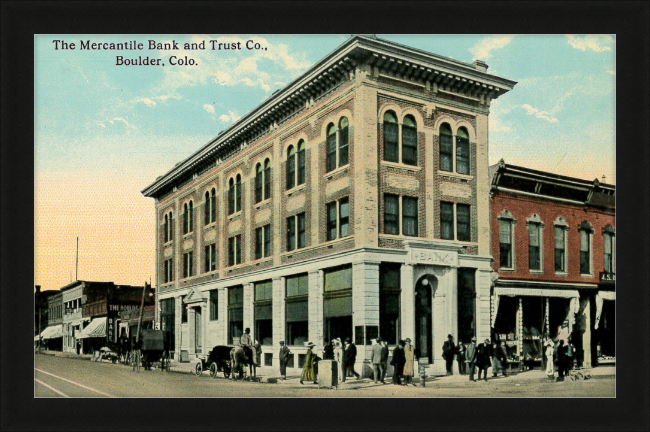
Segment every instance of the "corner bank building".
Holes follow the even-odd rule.
[[[245,327],[263,346],[262,367],[278,368],[279,341],[285,341],[292,353],[289,360],[290,371],[302,367],[309,340],[322,348],[324,341],[349,337],[358,347],[356,371],[368,371],[372,339],[381,336],[392,349],[398,340],[409,338],[435,370],[443,370],[442,345],[449,333],[466,342],[474,335],[480,339],[490,337],[490,293],[492,274],[489,220],[488,121],[490,101],[512,89],[516,83],[487,73],[488,66],[479,60],[469,64],[372,37],[354,36],[302,75],[142,191],[156,202],[156,253],[159,325],[170,333],[174,358],[204,356],[216,345],[237,344]]]

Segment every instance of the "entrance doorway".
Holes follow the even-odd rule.
[[[195,321],[194,325],[195,333],[195,351],[198,355],[202,353],[202,331],[201,333],[202,327],[201,328],[202,319],[201,308],[195,308]]]
[[[433,363],[432,334],[432,297],[435,290],[434,282],[437,285],[437,280],[432,277],[423,277],[417,282],[415,292],[415,348],[419,350],[420,357],[429,358],[429,363]]]

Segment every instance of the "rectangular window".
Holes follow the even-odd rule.
[[[349,159],[348,154],[349,150],[348,133],[349,129],[347,126],[339,129],[339,167],[345,166],[349,163]]]
[[[580,232],[581,245],[580,252],[580,273],[586,275],[591,274],[590,257],[590,233],[582,229]]]
[[[258,172],[256,173],[255,180],[255,203],[260,203],[263,199],[263,171],[261,167],[260,167]]]
[[[175,303],[176,299],[172,297],[173,298],[164,299],[160,301],[161,311],[161,329],[165,332],[167,340],[169,341],[169,348],[171,354],[175,349],[175,318],[176,314],[175,309]]]
[[[267,281],[255,283],[254,288],[254,303],[255,338],[263,345],[272,345],[272,298],[273,292],[272,281]]]
[[[470,174],[470,157],[469,153],[470,151],[469,140],[466,138],[457,137],[456,144],[456,171],[460,174]]]
[[[213,189],[210,200],[211,205],[210,206],[211,215],[210,216],[210,221],[215,223],[216,219],[216,195]]]
[[[264,198],[265,200],[270,198],[271,196],[271,167],[269,166],[264,169]]]
[[[606,273],[614,273],[613,260],[613,253],[614,249],[613,244],[613,235],[609,233],[604,233],[604,269]]]
[[[213,321],[218,320],[218,299],[219,291],[217,290],[214,290],[210,291],[210,320]]]
[[[540,226],[537,224],[533,224],[531,223],[529,227],[529,269],[537,271],[541,270],[540,249]]]
[[[331,269],[324,272],[325,282],[324,291],[326,292],[346,290],[352,290],[352,266],[345,266],[334,269]]]
[[[379,335],[391,345],[396,344],[399,333],[400,301],[401,289],[401,264],[385,263],[381,263],[379,270],[379,287],[380,291],[379,306]]]
[[[565,257],[565,248],[566,244],[565,237],[565,228],[557,226],[555,228],[555,271],[560,272],[566,272]]]
[[[297,153],[297,184],[300,185],[305,183],[306,173],[306,168],[305,164],[306,160],[306,154],[303,146]]]
[[[287,165],[286,163],[287,171],[287,176],[286,180],[287,184],[286,188],[287,190],[291,189],[295,187],[295,165],[296,159],[295,152],[291,151],[287,159]]]
[[[457,240],[462,241],[471,241],[471,227],[470,222],[471,218],[470,211],[470,206],[463,204],[456,204],[457,222]]]
[[[397,123],[388,122],[384,122],[384,160],[391,162],[399,162],[398,157],[398,131],[399,127]]]
[[[213,244],[205,246],[205,272],[208,272],[216,270],[216,244]]]
[[[500,267],[509,269],[513,268],[512,255],[512,222],[508,220],[499,220],[500,236]]]
[[[260,259],[263,257],[264,241],[264,236],[263,227],[258,227],[260,228],[256,228],[255,236],[256,240],[255,245],[255,259]]]
[[[297,248],[304,248],[306,245],[306,229],[305,212],[296,215],[298,228],[297,231]]]
[[[243,185],[242,185],[241,181],[237,181],[236,184],[236,211],[238,212],[242,210],[242,189]]]
[[[453,172],[453,137],[450,135],[440,134],[440,171]]]
[[[228,342],[233,345],[237,345],[240,343],[240,339],[243,333],[243,287],[241,286],[228,288]]]
[[[344,340],[347,337],[353,337],[352,304],[352,266],[351,265],[329,269],[324,271],[324,293],[323,302],[324,334],[325,339],[330,340],[336,337],[340,337]]]
[[[188,321],[188,308],[186,304],[185,303],[185,298],[188,296],[182,296],[181,299],[181,323],[187,323]]]
[[[229,238],[229,266],[238,265],[236,264],[241,264],[242,260],[241,249],[241,235],[237,235],[237,236]]]
[[[339,234],[341,238],[345,237],[350,235],[350,222],[349,224],[350,213],[349,198],[346,197],[339,200]]]
[[[327,240],[329,241],[333,240],[337,238],[337,203],[335,200],[334,202],[328,203],[326,207],[327,217]]]
[[[193,276],[193,252],[188,252],[184,254],[183,278],[184,277],[185,278]]]
[[[384,196],[384,231],[386,234],[399,235],[399,206],[398,195],[386,194]]]
[[[454,232],[454,204],[446,202],[441,202],[441,228],[440,226],[441,234],[441,238],[447,240],[454,240],[455,237]]]
[[[287,250],[290,251],[294,250],[296,247],[296,217],[292,216],[287,219]]]
[[[264,226],[264,257],[270,257],[272,253],[271,231],[271,224]]]
[[[402,224],[403,234],[407,236],[418,236],[418,199],[410,197],[402,197],[402,209],[403,213],[402,220]]]
[[[308,275],[304,275],[294,276],[286,278],[286,337],[288,345],[301,345],[308,340]]]
[[[172,281],[173,279],[173,259],[169,259],[164,261],[164,270],[163,279],[164,283],[168,283]]]
[[[403,126],[402,129],[402,162],[407,165],[417,166],[417,129],[413,127]]]

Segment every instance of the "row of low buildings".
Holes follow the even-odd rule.
[[[237,344],[246,327],[262,345],[262,367],[278,368],[279,341],[290,347],[289,368],[296,373],[305,360],[307,340],[322,345],[333,338],[350,338],[358,347],[356,371],[366,370],[371,353],[371,341],[380,335],[392,348],[399,339],[411,338],[434,372],[443,372],[442,346],[449,333],[465,343],[472,337],[506,340],[512,363],[523,366],[539,363],[542,336],[570,338],[580,351],[580,363],[587,367],[614,357],[615,187],[604,183],[582,180],[500,163],[488,166],[488,122],[490,101],[513,89],[516,82],[487,73],[488,66],[479,60],[469,64],[372,37],[354,36],[306,72],[142,191],[156,202],[156,325],[168,333],[174,360],[205,356],[213,346]]]
[[[78,280],[67,285],[58,290],[41,291],[37,285],[36,300],[36,309],[37,323],[34,341],[47,349],[82,354],[92,353],[105,345],[114,348],[120,344],[120,338],[129,338],[136,332],[131,330],[140,323],[140,311],[144,287],[117,285],[111,282],[99,282]],[[153,328],[155,307],[153,295],[145,295],[142,328]],[[38,322],[40,317],[40,327]]]

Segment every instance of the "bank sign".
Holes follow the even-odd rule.
[[[434,265],[457,267],[458,265],[458,257],[457,253],[443,251],[439,251],[423,249],[412,249],[410,254],[412,262],[417,264]]]
[[[113,304],[109,306],[109,312],[118,312],[127,311],[138,310],[140,309],[139,305],[119,305]]]

